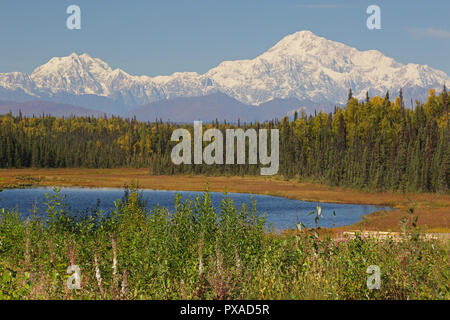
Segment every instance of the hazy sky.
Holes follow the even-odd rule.
[[[126,1],[104,0],[44,0],[40,1],[2,0],[0,4],[0,72],[20,71],[28,73],[54,56],[66,56],[73,52],[86,53],[104,60],[113,68],[118,67],[133,75],[145,74],[150,76],[170,74],[177,71],[194,71],[202,73],[225,60],[254,58],[272,46],[286,35],[301,30],[309,30],[328,39],[342,42],[361,50],[376,49],[403,63],[411,62],[428,65],[444,71],[450,75],[450,0],[411,1],[401,0],[374,1],[357,0],[353,1],[233,0],[160,0],[132,0]],[[368,30],[366,26],[366,8],[372,4],[380,5],[382,30]],[[81,7],[81,30],[67,30],[66,25],[66,9],[71,3]]]

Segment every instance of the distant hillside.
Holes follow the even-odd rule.
[[[9,101],[0,101],[0,114],[5,114],[10,112],[14,115],[18,115],[19,111],[25,116],[39,116],[43,114],[48,115],[59,117],[66,116],[64,117],[73,116],[93,116],[97,117],[105,114],[99,111],[93,110],[71,105],[44,101],[13,102]]]
[[[181,98],[159,101],[139,107],[127,113],[128,117],[136,116],[137,119],[143,121],[153,121],[156,119],[162,119],[163,121],[182,122],[193,122],[194,120],[213,121],[217,119],[220,121],[226,120],[230,122],[236,122],[239,120],[243,122],[249,122],[269,120],[277,118],[280,119],[287,115],[291,115],[297,110],[303,108],[308,113],[314,113],[314,108],[310,107],[303,107],[304,103],[295,98],[285,99],[275,99],[257,106],[245,104],[223,93],[216,93],[205,96]],[[317,104],[317,110],[330,110],[330,105],[323,104],[321,105]],[[305,105],[311,106],[313,103],[310,102]]]

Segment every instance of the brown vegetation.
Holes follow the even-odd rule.
[[[416,213],[419,217],[419,225],[423,227],[429,232],[450,232],[450,194],[432,194],[424,193],[410,194],[381,192],[371,193],[290,180],[286,181],[280,177],[230,177],[208,176],[159,176],[149,175],[149,169],[0,169],[0,177],[4,179],[0,183],[1,187],[53,186],[104,187],[120,188],[133,182],[137,182],[140,188],[168,190],[179,190],[204,191],[206,186],[212,191],[225,192],[251,193],[278,196],[300,200],[339,203],[366,204],[389,206],[397,210],[377,212],[367,215],[358,224],[333,229],[334,232],[357,229],[387,231],[399,231],[399,222],[410,204],[408,198],[417,202]]]

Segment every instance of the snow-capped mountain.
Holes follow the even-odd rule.
[[[258,104],[276,98],[294,97],[300,100],[306,99],[317,102],[327,101],[341,104],[347,100],[349,87],[354,92],[356,97],[363,99],[367,90],[373,95],[384,95],[387,90],[397,93],[400,88],[408,89],[415,88],[437,88],[442,89],[443,84],[448,83],[450,79],[444,72],[425,66],[414,64],[403,65],[375,50],[361,51],[338,42],[328,40],[322,37],[318,37],[309,31],[302,31],[287,36],[270,49],[253,60],[226,61],[205,74],[222,87],[224,92],[243,102]]]
[[[275,99],[295,99],[317,103],[339,104],[346,101],[349,87],[353,90],[355,96],[361,99],[365,97],[366,90],[371,95],[383,95],[388,89],[395,94],[402,87],[406,97],[421,98],[430,88],[441,89],[443,85],[450,83],[450,78],[443,72],[424,65],[411,64],[403,65],[375,50],[361,51],[343,44],[317,36],[309,31],[300,31],[284,38],[274,46],[259,56],[251,60],[225,61],[204,74],[192,72],[175,73],[169,76],[133,76],[120,69],[112,69],[103,61],[85,54],[78,55],[74,53],[66,57],[56,57],[36,69],[29,75],[17,72],[0,74],[0,100],[14,100],[23,101],[41,99],[77,105],[106,112],[124,113],[139,106],[163,100],[185,97],[197,97],[221,92],[246,105],[259,105]]]

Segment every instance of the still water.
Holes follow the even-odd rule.
[[[236,206],[241,207],[243,203],[249,205],[253,198],[256,202],[256,207],[259,213],[266,213],[267,225],[272,225],[277,231],[296,227],[296,222],[301,222],[308,227],[314,226],[314,216],[307,215],[314,210],[319,203],[286,199],[286,198],[262,195],[233,193],[226,194],[231,198]],[[65,200],[71,212],[85,214],[97,208],[97,202],[104,212],[108,212],[114,208],[114,201],[123,198],[124,194],[123,189],[90,188],[62,188],[61,193],[67,196]],[[0,208],[11,209],[18,209],[23,217],[30,215],[30,211],[36,206],[39,215],[44,213],[45,193],[53,194],[52,188],[30,188],[28,189],[7,189],[0,193]],[[364,205],[321,203],[322,211],[322,217],[319,223],[320,227],[332,227],[352,224],[362,219],[362,215],[381,210],[387,210],[391,208],[371,205]],[[184,199],[190,198],[194,199],[200,192],[182,191],[142,190],[144,198],[147,202],[147,207],[151,208],[157,205],[168,208],[172,213],[174,210],[174,198],[177,193],[182,195]],[[217,208],[225,197],[223,193],[210,192],[213,204]],[[332,215],[334,210],[336,216]]]

